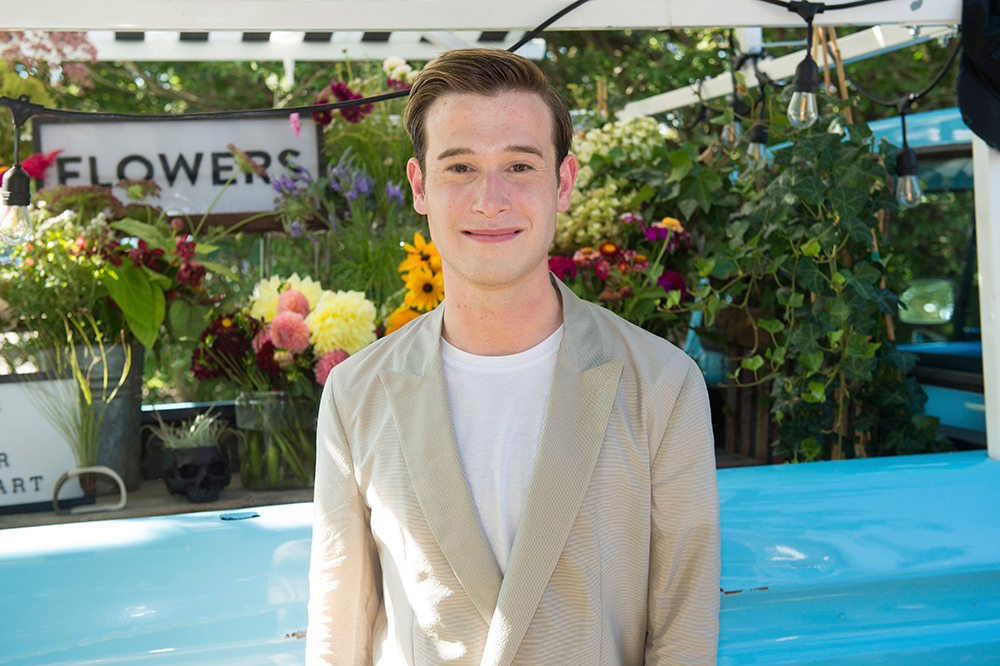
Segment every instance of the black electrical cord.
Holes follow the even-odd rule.
[[[759,0],[759,1],[784,8],[794,12],[801,12],[801,9],[806,6],[811,6],[815,8],[815,13],[823,13],[826,11],[830,11],[850,9],[868,5],[878,4],[890,0],[857,0],[845,3],[829,5],[823,3],[801,2],[793,0],[789,1],[783,0]]]
[[[871,94],[856,82],[845,69],[845,77],[859,93],[873,103],[883,106],[894,107],[901,110],[904,106],[908,108],[911,104],[918,101],[936,87],[955,63],[958,55],[961,51],[962,43],[959,39],[947,62],[943,67],[924,89],[915,93],[909,93],[893,101],[881,99]],[[828,43],[827,49],[832,59],[834,53]]]
[[[27,119],[33,116],[101,120],[167,121],[208,119],[223,120],[243,118],[285,117],[292,113],[308,113],[330,111],[359,106],[405,97],[409,95],[409,90],[403,90],[358,99],[305,106],[279,108],[181,114],[137,114],[89,112],[49,108],[39,104],[31,103],[26,95],[15,98],[0,96],[0,105],[8,108],[11,112],[16,126],[21,127]],[[513,52],[533,39],[546,28],[563,16],[590,0],[577,0],[550,17],[507,50]]]

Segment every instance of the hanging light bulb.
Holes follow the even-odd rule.
[[[742,138],[744,130],[740,117],[747,115],[747,109],[739,97],[735,97],[732,108],[734,116],[733,122],[723,126],[720,139],[723,145],[728,148],[737,145]]]
[[[797,67],[794,82],[793,94],[787,112],[787,116],[792,127],[798,130],[805,129],[813,125],[818,118],[816,94],[818,90],[819,80],[818,65],[809,53],[806,57]]]
[[[918,179],[918,161],[915,153],[904,141],[904,145],[897,155],[896,162],[897,169],[896,198],[901,207],[909,209],[915,207],[921,203],[923,191]]]
[[[16,163],[4,173],[2,181],[2,204],[0,204],[0,241],[12,245],[19,245],[27,242],[32,238],[33,230],[27,207],[30,202],[30,177],[19,164]]]
[[[750,129],[748,137],[750,142],[747,152],[747,157],[755,164],[764,166],[770,164],[770,159],[767,149],[768,134],[765,126],[761,125],[756,125]]]

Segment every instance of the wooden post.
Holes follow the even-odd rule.
[[[603,80],[599,80],[597,83],[597,98],[598,114],[602,119],[607,120],[609,117],[609,112],[607,104],[607,83]]]
[[[770,426],[771,422],[770,411],[770,395],[772,382],[767,382],[756,387],[757,396],[756,405],[756,417],[753,454],[755,459],[766,464],[770,445]]]
[[[822,44],[823,65],[824,87],[824,91],[827,95],[832,94],[832,86],[831,82],[829,60],[826,36],[825,31],[823,27],[816,27],[816,42]]]
[[[849,125],[854,123],[852,110],[847,102],[848,98],[848,94],[846,82],[846,75],[844,69],[842,56],[837,41],[835,29],[831,25],[828,29],[830,38],[830,46],[833,51],[834,59],[838,75],[838,85],[841,99],[844,103],[844,115]]]

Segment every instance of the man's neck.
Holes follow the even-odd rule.
[[[475,355],[492,356],[515,354],[532,348],[553,334],[563,322],[562,294],[551,284],[547,270],[510,287],[500,290],[484,290],[457,280],[450,284],[446,277],[442,335],[447,342],[461,350]]]

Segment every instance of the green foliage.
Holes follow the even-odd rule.
[[[790,460],[809,460],[847,455],[878,455],[939,450],[943,443],[936,437],[936,420],[919,415],[926,397],[914,379],[905,376],[913,360],[897,350],[887,334],[886,320],[897,315],[897,295],[886,287],[888,249],[874,253],[882,238],[876,212],[898,208],[886,181],[882,155],[872,151],[870,133],[865,126],[850,126],[847,136],[837,130],[843,118],[827,113],[810,129],[794,135],[779,126],[770,128],[775,141],[792,140],[794,145],[776,152],[773,169],[743,169],[732,182],[747,200],[722,227],[728,242],[715,242],[700,268],[711,275],[716,296],[747,312],[752,344],[740,363],[757,384],[772,381],[772,412],[780,426],[774,451]]]

